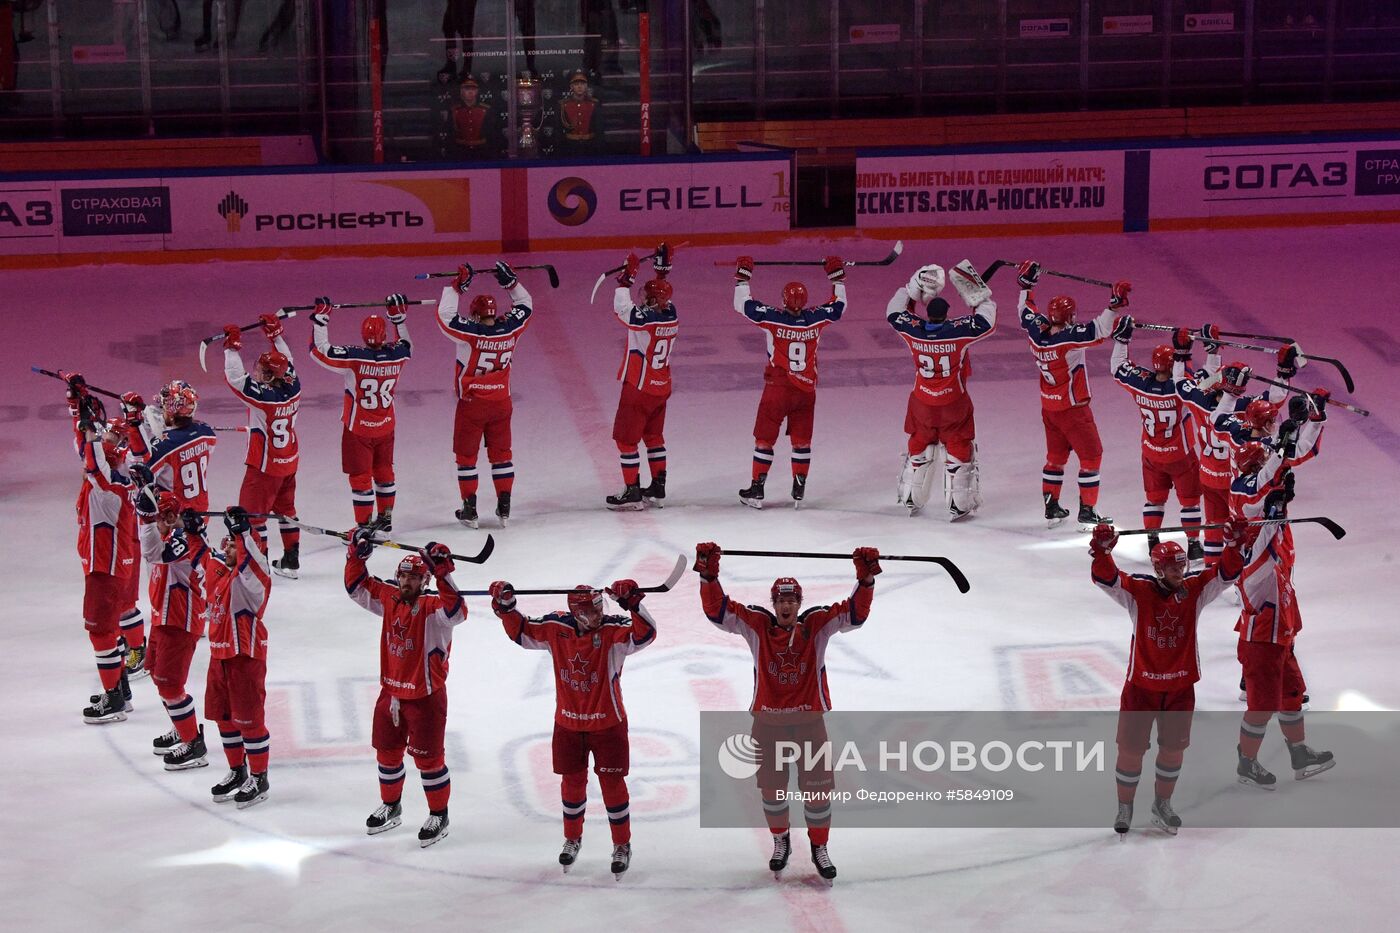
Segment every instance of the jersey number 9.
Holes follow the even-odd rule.
[[[792,372],[799,372],[804,371],[807,367],[807,345],[802,342],[791,342],[788,348],[789,370]]]

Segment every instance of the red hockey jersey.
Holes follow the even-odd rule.
[[[426,591],[411,603],[403,600],[397,585],[370,575],[364,561],[349,550],[345,570],[345,587],[350,598],[363,608],[379,616],[381,620],[380,657],[381,684],[390,695],[404,700],[421,698],[444,690],[449,667],[453,628],[467,618],[467,607],[449,576],[438,579],[442,592]]]
[[[245,464],[273,476],[295,475],[299,460],[299,444],[295,427],[301,392],[301,386],[294,367],[289,367],[284,385],[264,385],[257,382],[246,372],[238,352],[225,348],[225,379],[236,396],[247,406],[249,413],[249,441]],[[276,349],[291,359],[290,349],[279,336],[274,343]]]
[[[498,400],[510,398],[510,373],[512,360],[518,341],[530,324],[533,306],[529,292],[518,283],[508,291],[514,306],[502,317],[498,317],[494,324],[486,325],[458,314],[460,295],[452,286],[445,287],[437,307],[438,322],[442,331],[456,343],[455,389],[459,400],[469,397]]]
[[[83,464],[84,476],[76,501],[78,525],[77,549],[84,574],[101,573],[122,577],[139,572],[139,549],[134,508],[131,498],[134,488],[126,476],[115,470],[99,440],[89,443],[78,428],[75,420],[75,446]]]
[[[1083,350],[1101,343],[1112,329],[1113,312],[1107,308],[1095,319],[1085,324],[1073,324],[1054,334],[1041,327],[1045,322],[1036,309],[1030,292],[1023,290],[1020,297],[1020,320],[1036,359],[1041,376],[1040,387],[1043,410],[1056,411],[1088,404],[1091,398]]]
[[[966,380],[970,373],[969,346],[993,334],[996,326],[996,303],[989,299],[978,305],[973,314],[939,323],[928,322],[912,314],[915,303],[904,285],[895,292],[887,307],[886,319],[909,347],[916,370],[916,381],[912,396],[928,405],[944,405],[959,401],[967,394]]]
[[[397,325],[398,339],[379,348],[334,345],[330,343],[327,324],[313,323],[311,354],[313,359],[323,367],[341,375],[345,383],[342,422],[351,433],[366,438],[381,437],[393,433],[395,425],[394,393],[401,374],[412,354],[412,348],[405,324]]]
[[[226,566],[221,555],[206,546],[199,564],[205,591],[207,630],[211,658],[224,659],[242,655],[262,659],[266,658],[268,639],[264,618],[270,592],[271,580],[269,562],[252,531],[243,534],[240,549],[242,558],[233,570]]]
[[[672,392],[671,356],[678,331],[678,316],[674,304],[668,302],[665,308],[651,308],[634,305],[629,288],[619,286],[615,291],[614,312],[628,331],[627,349],[618,376],[620,381],[646,394],[667,397]]]
[[[786,382],[803,391],[814,393],[818,382],[818,346],[822,331],[842,317],[846,304],[845,284],[835,282],[833,299],[826,304],[803,309],[796,314],[766,305],[751,298],[749,282],[736,283],[734,308],[764,331],[767,342],[768,362],[763,375],[766,383]]]
[[[140,530],[142,553],[149,568],[148,588],[152,626],[166,625],[182,629],[197,637],[204,634],[206,608],[200,571],[206,546],[201,538],[190,539],[179,527],[163,538],[155,522],[142,520]]]

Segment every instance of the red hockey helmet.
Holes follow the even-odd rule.
[[[1264,399],[1254,399],[1246,406],[1242,419],[1247,426],[1258,431],[1269,431],[1277,417],[1279,410],[1278,406]]]
[[[102,430],[101,443],[109,461],[114,461],[118,452],[126,443],[126,424],[122,418],[112,418],[103,425]]]
[[[160,404],[164,415],[170,418],[192,418],[197,408],[198,400],[198,395],[195,389],[183,380],[174,380],[161,388],[159,395]]]
[[[657,308],[663,308],[671,301],[673,289],[670,283],[664,279],[656,278],[645,282],[643,289],[646,306]]]
[[[406,556],[399,562],[396,572],[396,577],[400,577],[405,575],[426,578],[428,574],[428,565],[422,556],[418,554],[411,554]]]
[[[1235,361],[1225,365],[1222,369],[1222,377],[1221,384],[1223,389],[1233,395],[1238,396],[1244,393],[1252,369],[1243,362]]]
[[[378,315],[372,315],[365,318],[362,324],[362,338],[368,347],[376,349],[381,347],[385,344],[387,336],[387,326],[385,320]]]
[[[178,519],[181,510],[179,499],[172,492],[163,490],[158,495],[157,514],[168,521]]]
[[[569,612],[576,617],[590,622],[602,616],[606,605],[602,593],[587,585],[579,584],[567,596],[567,604]]]
[[[1166,569],[1171,566],[1179,566],[1184,571],[1188,565],[1188,559],[1185,551],[1180,545],[1173,541],[1162,541],[1152,548],[1150,555],[1151,562],[1155,573],[1160,577],[1164,575]]]
[[[474,297],[469,306],[471,316],[492,321],[497,317],[497,303],[493,296],[482,294]]]
[[[257,362],[258,367],[267,369],[273,379],[280,379],[285,377],[290,367],[290,361],[287,356],[275,349],[271,349],[260,355]]]
[[[1171,373],[1174,363],[1174,348],[1169,345],[1160,345],[1154,348],[1151,358],[1152,369],[1157,373]]]
[[[780,595],[794,595],[800,604],[803,594],[801,585],[795,578],[783,577],[774,581],[770,593],[772,601],[776,602]]]
[[[1052,325],[1066,325],[1073,322],[1076,308],[1076,303],[1072,297],[1064,295],[1059,295],[1052,298],[1047,308],[1046,317]]]
[[[788,282],[782,290],[782,299],[784,308],[790,311],[797,312],[805,308],[808,300],[808,292],[805,286],[799,282]]]
[[[1257,442],[1249,442],[1235,452],[1235,465],[1240,474],[1252,474],[1261,468],[1268,458],[1270,450],[1262,444]]]

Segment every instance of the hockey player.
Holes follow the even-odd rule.
[[[804,500],[810,462],[818,370],[817,350],[822,331],[840,319],[846,307],[845,264],[839,257],[827,256],[822,266],[833,287],[833,297],[828,303],[807,308],[808,289],[799,282],[789,282],[783,289],[783,305],[781,309],[762,304],[750,296],[750,283],[754,266],[752,257],[742,256],[736,262],[734,308],[766,333],[769,360],[764,371],[764,387],[754,425],[755,445],[750,487],[738,493],[743,504],[762,509],[766,477],[772,465],[774,444],[785,420],[791,444],[792,498],[796,504]]]
[[[726,595],[718,579],[721,549],[716,543],[698,543],[694,568],[699,575],[702,605],[707,618],[720,630],[744,637],[753,657],[755,691],[750,710],[754,715],[753,737],[760,747],[760,761],[772,760],[774,745],[780,738],[819,743],[827,739],[821,714],[832,709],[824,660],[827,643],[835,633],[858,630],[868,618],[874,591],[874,577],[882,571],[876,548],[860,547],[852,553],[858,582],[849,597],[833,605],[802,608],[802,586],[790,576],[775,580],[770,591],[772,608],[735,603]],[[798,772],[813,863],[824,880],[831,881],[837,873],[827,851],[831,819],[830,795],[835,784],[830,770],[817,767]],[[787,771],[764,766],[757,776],[774,848],[768,868],[776,874],[785,868],[791,851],[788,808],[778,795],[789,786]]]
[[[641,604],[645,595],[632,580],[617,580],[606,591],[629,616],[605,614],[604,594],[582,584],[567,596],[567,610],[532,619],[518,611],[513,587],[503,580],[491,583],[492,609],[502,621],[507,637],[523,648],[549,651],[555,672],[556,709],[552,744],[554,772],[560,775],[565,840],[558,859],[566,873],[575,862],[581,847],[587,799],[587,767],[591,752],[608,816],[612,840],[611,871],[618,880],[631,864],[630,804],[626,779],[629,769],[628,721],[622,697],[620,679],[625,658],[653,644],[656,632],[655,622]]]
[[[677,309],[671,301],[672,287],[666,278],[671,268],[669,246],[662,242],[653,255],[655,277],[644,284],[642,305],[635,304],[631,290],[638,272],[639,259],[635,254],[629,254],[619,278],[612,307],[628,333],[626,352],[617,378],[623,383],[613,427],[613,439],[617,445],[624,485],[621,494],[605,498],[610,510],[640,510],[645,502],[661,508],[665,498],[667,452],[663,435],[667,403],[672,389],[670,361],[678,331]],[[639,441],[646,444],[651,483],[643,490],[640,485]]]
[[[204,519],[191,509],[180,514],[189,545],[203,551],[199,567],[205,592],[210,659],[205,694],[205,718],[217,723],[230,771],[210,791],[215,803],[233,802],[242,810],[267,799],[270,737],[265,721],[265,684],[268,635],[264,620],[271,584],[269,562],[244,508],[230,505],[223,518],[227,531],[217,552],[207,545]]]
[[[366,820],[366,832],[372,836],[397,827],[401,823],[405,751],[412,754],[420,774],[430,814],[417,834],[421,848],[433,845],[449,834],[448,805],[451,787],[444,746],[447,704],[446,682],[454,627],[466,619],[467,608],[450,575],[455,567],[446,546],[432,541],[422,555],[412,554],[399,561],[394,583],[369,575],[365,562],[373,549],[373,529],[362,525],[353,532],[346,556],[345,585],[351,600],[381,618],[380,651],[381,690],[373,713],[372,740],[378,763],[381,804]],[[437,592],[425,588],[430,575],[437,584]]]
[[[969,261],[954,266],[952,281],[973,314],[948,320],[949,302],[937,296],[945,284],[945,271],[937,265],[924,265],[894,294],[887,307],[886,319],[907,344],[915,363],[916,381],[909,397],[904,430],[910,436],[897,494],[898,501],[914,514],[925,506],[933,485],[935,449],[941,445],[944,453],[946,502],[950,522],[966,517],[980,505],[973,405],[965,384],[971,369],[967,348],[996,330],[996,305],[989,290]],[[927,303],[926,320],[915,313],[919,302]]]
[[[260,316],[263,330],[273,347],[259,356],[253,374],[247,374],[239,353],[243,337],[237,325],[225,326],[225,375],[228,385],[249,410],[249,442],[245,459],[246,469],[239,496],[239,506],[250,514],[275,513],[283,517],[279,522],[284,554],[270,565],[277,574],[294,579],[299,575],[299,528],[291,522],[296,518],[295,496],[299,449],[295,426],[302,388],[283,335],[283,321],[270,313]],[[260,517],[252,519],[261,549],[268,550],[265,520]]]
[[[1201,508],[1200,468],[1189,438],[1189,410],[1179,394],[1173,370],[1178,366],[1176,349],[1169,345],[1158,345],[1152,352],[1150,369],[1136,364],[1129,358],[1128,345],[1134,330],[1133,317],[1124,314],[1113,323],[1113,349],[1110,359],[1110,375],[1133,397],[1143,423],[1141,439],[1142,473],[1145,497],[1142,513],[1144,527],[1150,529],[1162,528],[1168,494],[1174,489],[1180,506],[1181,525],[1186,528],[1188,561],[1201,561],[1205,557],[1199,539]],[[1174,335],[1174,343],[1184,340],[1188,354],[1191,338],[1183,327],[1183,334]],[[1155,550],[1160,538],[1155,533],[1147,535],[1149,551]]]
[[[1198,574],[1189,574],[1187,553],[1173,541],[1157,543],[1150,552],[1154,576],[1126,574],[1117,568],[1111,553],[1119,537],[1111,525],[1097,524],[1091,538],[1091,578],[1098,587],[1128,611],[1133,627],[1127,676],[1120,700],[1116,771],[1118,810],[1113,829],[1122,836],[1131,828],[1135,795],[1154,722],[1157,728],[1157,752],[1152,822],[1170,835],[1176,835],[1182,822],[1171,806],[1171,799],[1189,741],[1192,713],[1195,707],[1194,685],[1200,678],[1197,626],[1201,610],[1237,581],[1243,565],[1238,546],[1248,527],[1242,520],[1233,522],[1225,535],[1228,544],[1219,563]]]
[[[1333,753],[1313,751],[1305,742],[1303,704],[1307,688],[1294,651],[1294,640],[1303,625],[1291,579],[1295,555],[1290,526],[1283,524],[1255,525],[1245,553],[1246,566],[1239,583],[1243,609],[1236,627],[1239,634],[1238,654],[1244,673],[1247,707],[1241,722],[1237,772],[1240,783],[1272,790],[1277,778],[1256,760],[1272,714],[1279,712],[1280,727],[1287,744],[1296,780],[1301,780],[1334,767]],[[1293,474],[1286,464],[1302,448],[1314,447],[1325,420],[1325,397],[1313,398],[1316,415],[1298,428],[1297,438],[1287,437],[1275,452],[1256,442],[1248,443],[1235,454],[1238,474],[1231,486],[1231,513],[1249,520],[1286,518],[1288,502],[1293,498]]]
[[[1020,320],[1038,364],[1047,456],[1041,479],[1046,521],[1056,525],[1070,514],[1058,503],[1069,453],[1074,452],[1079,457],[1079,501],[1078,520],[1081,525],[1112,524],[1112,520],[1097,513],[1102,446],[1091,408],[1088,378],[1084,362],[1084,350],[1102,342],[1110,334],[1114,311],[1128,307],[1131,284],[1123,280],[1114,285],[1107,309],[1087,324],[1074,323],[1075,299],[1061,294],[1051,299],[1043,316],[1034,303],[1032,292],[1040,277],[1040,265],[1027,259],[1018,266]]]
[[[154,683],[173,725],[171,730],[153,740],[153,753],[163,756],[165,770],[176,771],[208,766],[204,730],[197,717],[195,702],[185,688],[195,647],[205,628],[205,604],[199,572],[205,553],[204,541],[187,536],[182,526],[180,502],[175,494],[146,483],[137,495],[136,504],[143,555],[149,567],[149,591],[152,619],[149,662]]]
[[[484,438],[497,500],[496,514],[503,528],[509,523],[514,475],[511,445],[512,404],[510,390],[511,362],[517,343],[529,325],[533,307],[532,298],[507,263],[499,260],[493,268],[497,284],[507,291],[513,305],[508,313],[499,316],[495,297],[480,293],[471,300],[467,315],[459,314],[459,298],[467,291],[475,274],[470,265],[460,265],[457,277],[443,291],[437,310],[441,330],[456,343],[456,408],[453,444],[462,507],[454,513],[460,522],[470,528],[478,527],[477,495],[478,481],[476,462]]]
[[[328,326],[333,304],[328,297],[317,297],[312,318],[311,356],[317,363],[343,376],[345,388],[342,416],[341,463],[349,482],[355,524],[365,526],[374,523],[383,534],[391,531],[396,492],[394,465],[395,416],[394,395],[403,371],[413,352],[406,325],[406,297],[396,293],[385,298],[388,323],[395,328],[395,341],[387,342],[388,330],[384,318],[372,314],[363,320],[361,330],[364,346],[330,344]]]
[[[119,621],[130,587],[130,575],[139,572],[134,510],[130,500],[131,482],[119,469],[121,461],[114,435],[106,430],[104,409],[99,399],[90,393],[81,374],[63,372],[69,408],[73,421],[75,447],[84,470],[76,504],[78,527],[77,549],[84,575],[83,619],[96,660],[102,690],[83,711],[84,721],[93,725],[125,720],[131,694],[121,649]]]

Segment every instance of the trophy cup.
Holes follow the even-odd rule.
[[[542,105],[540,81],[527,72],[517,79],[516,94],[517,113],[520,124],[519,149],[526,154],[534,154],[537,149],[536,128],[539,122]]]

